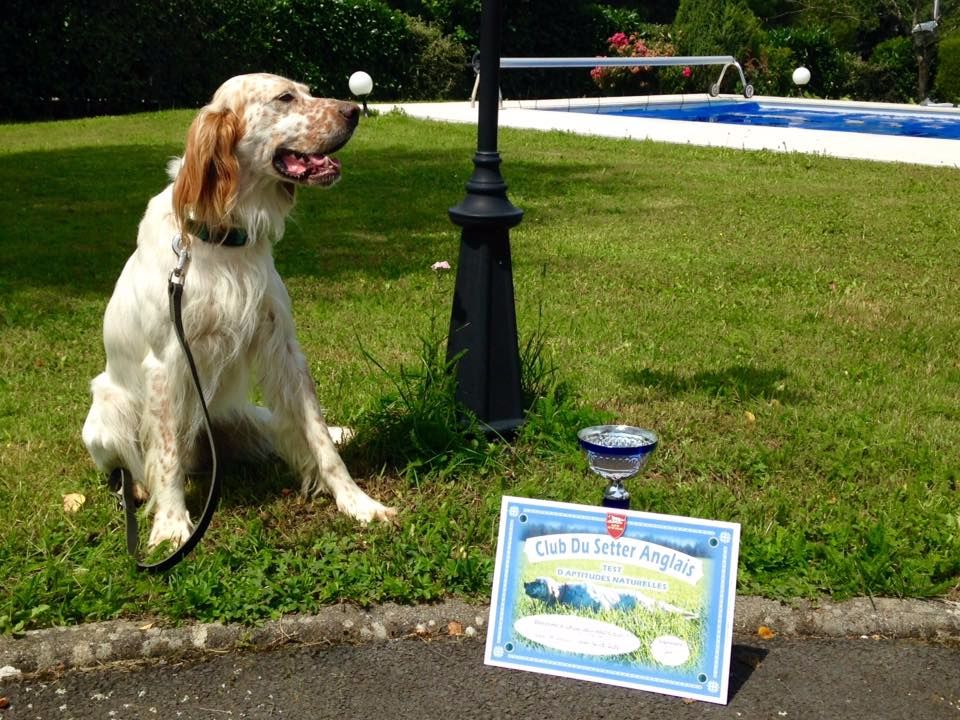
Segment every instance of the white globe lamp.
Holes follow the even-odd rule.
[[[348,83],[351,93],[361,99],[363,106],[364,115],[368,115],[367,100],[367,96],[373,91],[373,81],[370,75],[363,71],[356,71],[350,77]]]
[[[807,85],[810,82],[811,76],[810,70],[802,66],[795,69],[792,75],[793,83],[799,86]]]

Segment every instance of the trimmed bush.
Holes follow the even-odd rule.
[[[741,63],[750,82],[765,65],[761,50],[765,37],[760,22],[744,0],[680,0],[674,25],[675,41],[679,55],[732,55]],[[691,90],[704,91],[716,80],[716,68],[699,67],[694,69],[690,81]],[[731,89],[725,81],[723,91]]]
[[[218,86],[229,76],[252,71],[270,71],[304,81],[320,96],[349,97],[347,83],[350,73],[364,68],[375,80],[375,100],[435,98],[465,85],[466,51],[436,31],[389,8],[379,0],[161,0],[117,4],[108,0],[88,0],[81,11],[70,0],[49,0],[38,5],[24,0],[11,0],[6,9],[0,58],[0,96],[4,97],[0,118],[27,119],[117,113],[173,107],[195,107],[207,101]]]
[[[411,74],[404,98],[427,100],[456,98],[462,99],[468,96],[473,78],[472,68],[464,46],[451,37],[443,34],[436,26],[430,25],[417,18],[407,17],[408,30],[411,34],[413,42],[413,54],[418,61],[410,68]]]
[[[604,37],[609,37],[618,32],[622,32],[628,35],[640,32],[646,25],[641,14],[638,10],[630,8],[614,7],[606,5],[596,4],[594,10],[597,24]]]
[[[270,22],[273,27],[279,52],[278,65],[281,73],[300,79],[310,85],[318,95],[348,96],[347,80],[354,71],[364,69],[372,75],[375,83],[374,96],[379,99],[400,98],[412,82],[410,69],[415,62],[414,51],[415,42],[402,15],[373,0],[288,0],[274,5]]]
[[[681,55],[732,55],[742,62],[757,57],[764,38],[760,22],[744,0],[681,0],[674,24],[677,48]]]
[[[850,64],[850,77],[845,95],[853,99],[892,102],[911,102],[916,99],[918,71],[916,57],[910,38],[892,38],[879,44],[867,61],[855,57]]]
[[[942,101],[960,104],[960,33],[941,39],[938,49],[938,65],[934,85],[937,97]]]
[[[581,0],[512,0],[504,5],[504,32],[501,52],[505,56],[532,57],[570,56],[591,56],[605,51],[605,37],[600,30],[602,25],[592,3]],[[578,96],[595,92],[588,70],[578,69],[508,70],[501,72],[501,84],[504,96],[511,98],[533,98]]]
[[[410,16],[420,18],[427,23],[436,27],[444,34],[450,36],[465,46],[471,55],[477,48],[481,13],[481,0],[386,0],[391,7],[401,11]]]
[[[781,88],[788,93],[804,92],[821,97],[839,97],[845,94],[850,80],[850,64],[848,58],[838,47],[829,29],[821,26],[780,27],[771,31],[768,36],[771,47],[788,49],[793,66],[778,68],[777,72],[783,73]],[[793,69],[802,65],[811,71],[811,82],[801,90],[793,86],[791,77]]]
[[[909,102],[917,98],[918,86],[918,63],[913,41],[907,37],[894,37],[880,43],[874,48],[869,60],[870,69],[869,82],[861,91],[861,96],[870,99],[891,102]]]
[[[792,73],[799,64],[790,48],[768,45],[761,48],[760,59],[754,61],[747,71],[750,75],[750,82],[754,85],[755,93],[759,95],[786,96],[795,95],[801,93],[792,82]]]
[[[208,99],[220,82],[230,75],[252,69],[264,70],[275,67],[275,48],[269,15],[272,0],[157,0],[153,2],[114,3],[107,0],[90,0],[81,6],[68,0],[51,0],[38,5],[27,0],[14,0],[5,13],[4,53],[0,57],[0,95],[9,100],[0,111],[1,117],[26,118],[88,115],[196,105]]]

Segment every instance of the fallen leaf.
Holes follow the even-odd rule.
[[[464,634],[463,626],[460,622],[454,621],[448,622],[448,634],[452,636],[460,636]]]
[[[63,495],[63,506],[64,512],[71,514],[78,512],[82,508],[86,501],[85,495],[78,493],[69,493]]]
[[[772,629],[766,626],[759,626],[757,633],[760,638],[764,640],[770,640],[776,637],[777,633]]]
[[[754,424],[756,421],[756,416],[750,411],[746,411],[744,414],[747,424]]]
[[[8,698],[0,696],[0,710],[4,710],[9,708],[10,707],[10,703],[8,699]]]
[[[149,622],[139,627],[138,629],[142,631],[146,631],[152,628],[155,624],[154,622]]]

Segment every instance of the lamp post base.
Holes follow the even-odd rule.
[[[448,340],[447,357],[451,360],[456,359],[457,397],[493,434],[511,435],[522,422],[523,410],[519,356],[508,230],[504,227],[465,227],[462,232],[460,252]]]

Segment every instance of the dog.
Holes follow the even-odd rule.
[[[682,615],[685,619],[694,620],[698,615],[671,604],[656,600],[638,592],[617,590],[587,583],[560,583],[548,577],[538,577],[532,581],[524,583],[524,590],[529,597],[542,602],[549,607],[565,605],[578,610],[631,612],[640,608],[651,612],[660,611]]]
[[[99,470],[109,473],[122,466],[132,478],[135,495],[154,516],[148,544],[152,548],[165,541],[178,548],[191,534],[193,526],[184,499],[184,477],[206,442],[202,412],[168,309],[168,278],[178,259],[171,248],[175,237],[190,256],[184,272],[182,323],[198,369],[214,430],[256,460],[277,453],[298,474],[305,497],[329,491],[339,510],[363,523],[392,520],[396,512],[369,497],[354,482],[338,453],[318,402],[315,387],[295,334],[290,297],[273,263],[272,244],[281,238],[299,186],[329,188],[341,178],[341,163],[331,155],[348,143],[359,121],[359,108],[351,103],[312,97],[307,86],[272,74],[249,74],[228,79],[200,111],[188,131],[184,155],[168,166],[171,183],[149,202],[138,231],[137,246],[118,279],[104,316],[105,371],[91,381],[92,404],[82,430],[82,440]],[[266,408],[248,402],[252,385],[259,385]]]

